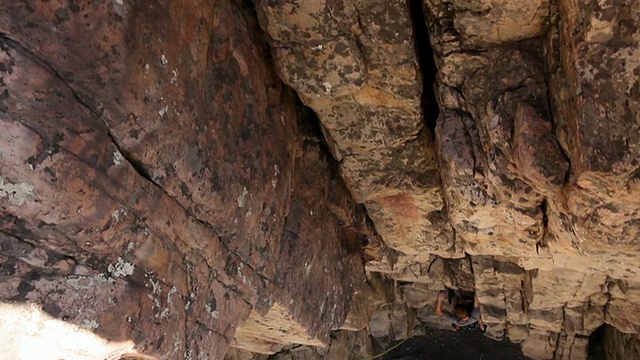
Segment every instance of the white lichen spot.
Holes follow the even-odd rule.
[[[312,50],[321,50],[323,49],[323,45],[321,44],[314,46],[311,47]]]
[[[170,312],[169,308],[166,308],[161,312],[160,317],[167,318],[169,318]]]
[[[113,154],[113,162],[115,166],[118,166],[122,164],[124,160],[124,158],[120,151],[116,150],[115,150]]]
[[[253,213],[250,209],[245,215],[246,218],[248,218],[254,215],[253,214]]]
[[[243,208],[245,203],[245,199],[248,193],[248,191],[246,187],[244,187],[242,193],[238,196],[237,201],[237,203],[238,207]]]
[[[7,182],[0,176],[0,197],[8,197],[9,202],[17,206],[21,206],[26,201],[33,197],[34,186],[30,184],[25,182],[14,183]]]
[[[167,294],[167,303],[169,306],[173,306],[173,304],[172,295],[177,294],[177,288],[174,286],[172,286],[170,290]],[[164,317],[168,317],[168,316],[170,313],[169,308],[166,308],[161,315]]]
[[[135,265],[126,261],[120,257],[119,257],[116,264],[111,264],[108,266],[108,270],[112,277],[116,278],[128,276],[132,274],[135,268]]]
[[[161,290],[161,286],[159,281],[154,281],[153,279],[149,279],[149,281],[152,287],[152,293],[155,294],[159,294]]]
[[[125,214],[126,211],[124,210],[117,209],[113,211],[111,216],[113,220],[114,223],[117,223],[120,219],[120,215]]]
[[[153,308],[156,309],[160,309],[160,301],[156,298],[157,299],[153,299]],[[156,316],[157,317],[158,317],[157,313]]]
[[[173,285],[167,295],[167,302],[170,303],[173,301],[169,299],[172,295],[177,293],[177,288],[174,286]]]
[[[207,312],[209,312],[214,319],[217,319],[219,316],[219,312],[217,310],[213,310],[210,306],[209,304],[205,304],[205,309],[206,307]]]
[[[308,262],[306,262],[305,265],[305,269],[306,275],[309,275],[312,267],[312,264]]]
[[[161,117],[163,116],[167,113],[168,109],[168,105],[166,105],[158,111],[158,113]]]
[[[147,73],[150,69],[150,66],[147,62],[144,66],[145,73],[146,71]]]
[[[279,173],[279,169],[278,165],[274,165],[274,179],[272,181],[272,187],[275,189],[277,186],[278,181],[277,177]]]
[[[330,93],[332,90],[332,85],[328,82],[324,82],[323,85],[325,89],[326,94],[327,93]]]
[[[135,243],[131,242],[129,243],[128,243],[126,252],[128,253],[134,250],[135,248]]]
[[[171,84],[175,84],[177,82],[178,78],[178,73],[177,69],[173,69],[175,70],[172,70],[172,78],[170,80]]]
[[[166,66],[168,64],[168,60],[164,54],[162,54],[161,57],[161,62],[163,66]]]
[[[94,330],[98,328],[99,326],[99,324],[94,320],[87,320],[85,319],[81,325],[84,328],[90,330]]]

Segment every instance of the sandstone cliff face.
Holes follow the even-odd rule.
[[[520,342],[525,354],[536,359],[585,359],[589,334],[606,322],[622,333],[640,333],[639,226],[640,2],[636,0],[480,1],[446,0],[379,1],[375,0],[203,1],[80,2],[51,0],[31,2],[13,1],[0,4],[0,223],[1,300],[38,303],[53,317],[84,327],[111,341],[133,341],[139,352],[160,358],[223,358],[228,346],[270,354],[291,343],[328,347],[312,356],[349,356],[344,343],[365,342],[360,334],[339,333],[340,341],[329,340],[331,329],[363,330],[378,336],[409,336],[413,318],[430,323],[436,293],[446,287],[478,292],[489,337]],[[404,318],[391,332],[381,319]],[[617,333],[609,337],[610,348],[627,339]],[[379,275],[363,276],[365,270],[399,282],[398,291]]]
[[[422,283],[426,294],[445,285],[469,289],[469,282],[428,271],[436,256],[453,259],[468,254],[466,273],[472,277],[471,287],[478,292],[491,337],[521,342],[525,354],[538,359],[585,359],[589,334],[605,321],[625,332],[637,332],[637,272],[638,190],[636,183],[639,156],[637,143],[640,86],[638,74],[638,2],[544,2],[487,1],[479,2],[427,0],[423,5],[437,71],[434,87],[439,109],[434,135],[429,132],[429,118],[434,109],[424,106],[422,115],[417,113],[421,82],[429,78],[429,65],[412,46],[412,39],[420,34],[420,24],[409,24],[418,7],[401,2],[352,1],[348,2],[258,2],[263,28],[270,34],[276,65],[284,79],[318,115],[344,179],[357,200],[363,202],[385,245],[398,252],[395,259],[380,258],[369,264],[369,269],[389,273],[397,280]],[[376,131],[378,118],[385,119],[384,131]]]

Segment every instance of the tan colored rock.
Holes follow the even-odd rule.
[[[553,196],[559,192],[569,165],[565,157],[553,136],[551,123],[542,119],[535,109],[527,104],[519,103],[516,109],[513,140],[513,149],[515,166],[531,186],[547,196]]]
[[[554,359],[563,360],[580,360],[587,359],[588,355],[588,345],[589,341],[588,337],[580,336],[576,336],[569,334],[562,333],[559,337],[558,342],[558,346],[554,355]]]
[[[350,331],[359,331],[364,329],[369,323],[372,316],[384,305],[395,301],[396,284],[378,273],[371,273],[356,291],[346,319],[340,329]]]
[[[388,251],[378,259],[367,263],[366,268],[370,271],[378,272],[386,275],[397,281],[419,283],[427,285],[429,288],[442,289],[445,275],[445,263],[444,259],[434,255],[429,256],[429,262],[422,262],[423,256],[419,255],[415,256],[408,255],[393,250],[387,249]]]
[[[535,37],[543,32],[549,12],[549,2],[542,0],[531,1],[524,3],[520,3],[507,0],[480,1],[457,0],[453,2],[454,12],[454,27],[460,34],[463,46],[485,46],[491,44],[505,43]]]
[[[556,245],[550,249],[557,253],[554,257],[567,262],[586,256],[616,279],[633,278],[637,271],[626,265],[638,250],[631,240],[637,237],[638,227],[635,221],[638,209],[636,180],[638,152],[636,132],[638,128],[639,101],[633,89],[637,88],[637,45],[640,40],[637,30],[617,27],[613,24],[637,22],[640,17],[636,0],[617,4],[593,2],[593,7],[576,6],[572,1],[562,1],[558,10],[563,23],[549,38],[549,61],[556,70],[550,82],[550,89],[557,113],[558,138],[571,160],[570,178],[565,190],[566,200],[550,204],[554,212],[549,221],[550,238]]]
[[[238,326],[234,339],[233,347],[240,348],[254,352],[269,354],[275,353],[281,350],[284,345],[291,343],[315,346],[324,346],[323,342],[310,335],[307,329],[295,321],[285,308],[276,303],[263,317],[253,311],[246,320]],[[250,346],[255,340],[258,346]],[[265,347],[266,343],[274,345]]]
[[[557,345],[558,334],[550,333],[544,330],[540,330],[533,328],[529,328],[529,336],[521,343],[521,347],[525,355],[534,359],[552,359]]]
[[[340,161],[340,172],[357,201],[364,203],[382,239],[390,247],[411,256],[432,253],[451,256],[455,251],[452,238],[440,213],[443,208],[433,142],[423,123],[423,116],[420,111],[421,86],[408,7],[401,1],[379,1],[317,2],[304,0],[289,4],[278,4],[264,1],[258,2],[257,7],[262,26],[270,34],[277,66],[283,80],[298,92],[306,104],[316,111],[333,155]]]

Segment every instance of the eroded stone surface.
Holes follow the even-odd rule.
[[[132,339],[141,351],[170,358],[205,356],[221,359],[229,344],[270,354],[290,343],[330,346],[324,350],[301,348],[289,357],[348,356],[331,345],[329,332],[340,327],[352,330],[368,329],[377,336],[407,337],[413,321],[432,322],[436,293],[446,287],[477,292],[490,338],[509,337],[534,359],[586,359],[588,336],[604,322],[625,333],[640,333],[638,263],[639,164],[640,6],[639,0],[606,1],[423,0],[424,13],[437,70],[434,88],[440,111],[435,125],[426,120],[438,110],[424,99],[431,85],[423,59],[416,1],[255,1],[257,17],[240,2],[61,2],[8,2],[0,13],[0,173],[2,299],[37,302],[49,313],[117,341]],[[382,280],[363,284],[362,246],[367,270],[400,282],[396,291]],[[319,130],[311,130],[314,119],[279,81],[291,86],[319,118]],[[337,165],[325,154],[322,136]],[[258,27],[264,30],[271,49],[267,49]],[[613,334],[614,341],[625,342],[626,335]],[[128,319],[140,325],[122,327]]]
[[[440,230],[446,223],[434,221],[432,214],[442,211],[443,206],[432,135],[426,127],[420,110],[422,83],[414,45],[413,31],[408,4],[403,1],[352,1],[342,2],[305,0],[292,3],[257,1],[257,7],[263,28],[269,33],[277,68],[284,81],[298,92],[304,102],[317,113],[333,155],[340,161],[340,172],[357,201],[364,203],[378,231],[387,245],[406,254],[417,256],[430,253],[451,254],[455,251],[450,233],[441,234]]]
[[[310,118],[273,72],[250,9],[233,2],[125,2],[85,3],[50,1],[33,3],[15,2],[4,4],[0,16],[0,173],[2,300],[35,302],[54,316],[89,329],[111,341],[133,341],[140,352],[163,359],[222,359],[238,328],[251,313],[259,317],[281,308],[304,337],[291,334],[286,343],[310,341],[316,345],[328,344],[330,330],[343,326],[351,297],[364,278],[359,239],[366,229],[364,209],[352,201],[332,162],[308,124]]]

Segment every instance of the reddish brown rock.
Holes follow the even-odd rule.
[[[2,300],[31,301],[63,319],[79,325],[88,324],[95,333],[110,340],[132,340],[140,352],[161,358],[222,358],[238,327],[252,313],[262,317],[277,305],[318,344],[327,344],[330,330],[339,328],[345,321],[351,297],[364,278],[358,234],[365,229],[363,209],[346,200],[330,207],[325,205],[332,192],[349,197],[330,159],[306,124],[310,120],[270,69],[262,40],[254,35],[257,24],[249,10],[229,2],[168,3],[151,1],[134,4],[115,1],[103,4],[50,1],[6,4],[0,16],[1,106],[0,198],[3,241],[2,254]]]

